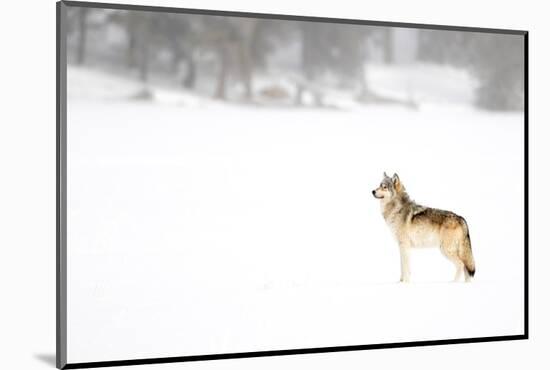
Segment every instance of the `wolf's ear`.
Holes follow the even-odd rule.
[[[388,178],[390,177],[386,174],[385,170],[383,174],[384,178]]]
[[[394,185],[397,190],[401,190],[402,188],[402,186],[399,177],[395,172],[392,178],[392,181]]]

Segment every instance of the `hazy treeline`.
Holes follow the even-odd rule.
[[[524,64],[523,55],[523,40],[521,36],[432,30],[398,30],[407,37],[396,37],[397,29],[386,27],[201,15],[69,7],[68,12],[68,46],[70,63],[103,66],[134,76],[144,82],[155,80],[169,81],[189,90],[208,91],[216,98],[231,100],[253,100],[256,94],[290,99],[296,105],[303,104],[304,96],[311,96],[315,105],[323,105],[324,89],[337,88],[348,92],[351,98],[364,102],[401,102],[376,95],[367,79],[368,63],[385,63],[389,65],[417,61],[452,65],[469,70],[479,81],[475,102],[482,108],[498,110],[512,110],[523,109]],[[293,84],[294,90],[290,92],[276,85],[265,87],[259,93],[255,87],[255,81],[266,74],[282,76]]]
[[[476,93],[476,102],[478,106],[488,109],[497,110],[518,110],[523,109],[525,68],[524,61],[524,45],[523,36],[514,35],[426,30],[420,34],[423,39],[420,43],[419,57],[423,60],[439,63],[455,65],[469,69],[479,80],[479,87]]]

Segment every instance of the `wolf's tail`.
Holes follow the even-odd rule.
[[[459,254],[461,259],[464,264],[466,273],[468,274],[470,278],[474,276],[476,271],[474,259],[472,250],[471,246],[471,242],[468,230],[466,228],[466,235],[462,243],[461,249]]]

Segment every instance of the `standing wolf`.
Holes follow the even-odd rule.
[[[399,243],[401,259],[401,282],[408,282],[410,275],[408,254],[412,247],[439,247],[444,255],[452,261],[456,267],[455,281],[459,281],[463,271],[465,276],[465,281],[470,281],[475,272],[475,266],[467,223],[462,217],[451,212],[422,206],[415,203],[408,195],[397,174],[394,174],[391,178],[384,173],[384,177],[379,187],[372,191],[375,198],[380,199],[382,215]]]

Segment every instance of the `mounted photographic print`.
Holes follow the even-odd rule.
[[[527,31],[521,31],[184,9],[66,1],[57,4],[57,134],[57,367],[64,368],[122,365],[522,339],[527,339]]]

